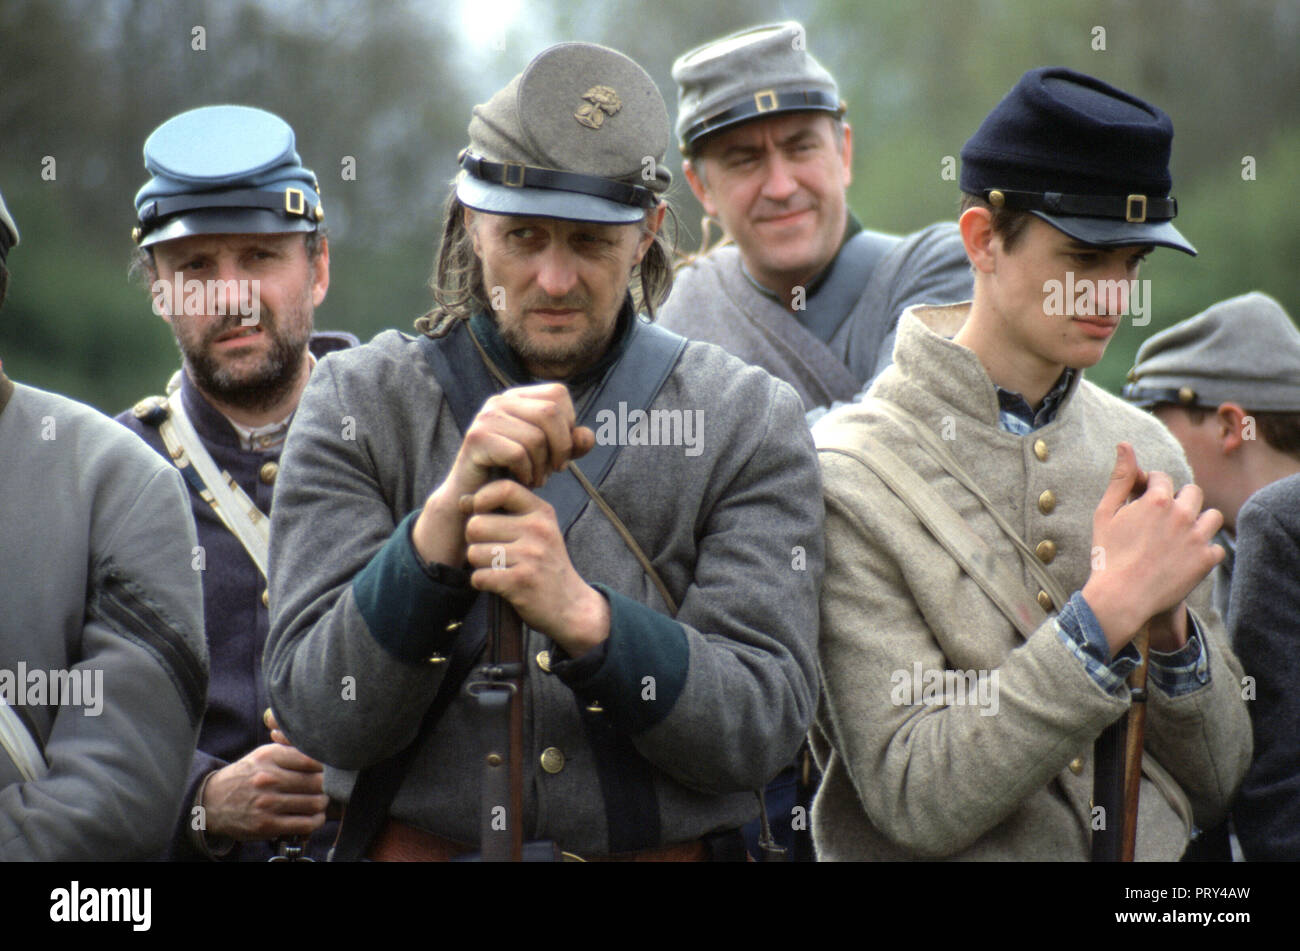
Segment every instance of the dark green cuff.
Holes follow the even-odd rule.
[[[645,731],[666,718],[685,686],[689,662],[689,646],[684,629],[678,622],[601,584],[594,584],[594,588],[608,599],[611,613],[609,639],[602,644],[604,658],[595,650],[581,658],[551,662],[553,672],[586,702],[597,701],[620,730],[633,734]]]
[[[372,635],[383,648],[400,660],[415,663],[425,663],[432,654],[449,651],[462,621],[478,593],[469,585],[469,575],[460,569],[438,564],[432,571],[418,556],[411,540],[411,532],[418,510],[404,518],[388,541],[354,579],[352,586],[356,604]]]

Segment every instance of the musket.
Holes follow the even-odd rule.
[[[1102,807],[1102,826],[1092,832],[1091,860],[1095,862],[1134,861],[1147,695],[1146,687],[1149,655],[1149,627],[1144,623],[1132,642],[1139,652],[1140,662],[1129,678],[1131,705],[1127,713],[1105,729],[1094,745],[1094,787],[1092,805]]]
[[[522,622],[512,605],[502,595],[488,595],[488,629],[487,660],[464,690],[476,699],[484,738],[480,835],[482,861],[522,861],[523,787],[523,691],[524,675]],[[493,469],[491,479],[511,478],[505,469]]]

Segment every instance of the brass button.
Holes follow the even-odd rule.
[[[462,625],[462,620],[451,620],[446,624],[444,629],[446,633],[451,633],[459,629]]]
[[[541,766],[547,773],[554,774],[558,774],[564,768],[565,760],[564,754],[558,748],[552,747],[548,747],[542,753],[540,758]]]
[[[1041,439],[1037,439],[1033,445],[1033,452],[1039,461],[1046,461],[1049,456],[1049,451],[1046,442]]]
[[[1053,490],[1046,490],[1040,494],[1038,501],[1038,509],[1044,514],[1049,514],[1055,509],[1057,500]]]
[[[1191,405],[1195,403],[1196,397],[1196,392],[1190,387],[1184,386],[1179,388],[1177,395],[1180,403],[1184,405]]]
[[[586,708],[587,712],[595,714],[599,714],[604,712],[604,708],[600,705],[599,701],[593,700]]]
[[[536,654],[535,660],[538,667],[544,672],[551,673],[551,658],[548,650],[542,650]]]
[[[435,653],[427,657],[427,663],[434,665],[445,663],[448,659],[443,655]]]
[[[1051,598],[1046,591],[1040,590],[1037,595],[1037,601],[1044,611],[1051,611],[1053,608],[1053,603]]]
[[[261,596],[261,601],[264,606],[269,608],[269,589],[264,589]]]
[[[1036,546],[1035,551],[1038,558],[1045,564],[1050,564],[1056,556],[1057,550],[1055,543],[1050,540],[1043,540]]]
[[[1129,370],[1126,375],[1127,382],[1137,382],[1139,378],[1135,368]]]
[[[274,461],[268,461],[261,466],[259,472],[259,477],[264,484],[273,484],[278,473],[278,463]]]
[[[1081,775],[1084,768],[1084,762],[1082,757],[1077,757],[1068,764],[1069,770],[1076,775]]]

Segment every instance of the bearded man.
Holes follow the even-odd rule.
[[[313,334],[313,309],[323,301],[329,284],[329,250],[316,176],[299,161],[292,128],[279,117],[255,108],[224,105],[192,109],[161,124],[144,145],[145,166],[153,176],[136,195],[138,256],[133,270],[148,278],[154,311],[171,326],[184,361],[162,397],[148,397],[117,418],[178,466],[189,486],[199,543],[192,565],[203,577],[205,618],[213,663],[208,702],[179,822],[168,853],[171,859],[267,860],[278,850],[268,840],[280,839],[285,857],[325,852],[327,831],[304,850],[304,838],[326,824],[321,765],[294,748],[275,728],[261,671],[261,655],[269,627],[269,593],[265,582],[270,510],[282,443],[316,359],[357,342],[350,334]]]

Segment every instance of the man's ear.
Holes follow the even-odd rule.
[[[1218,407],[1215,413],[1215,435],[1224,455],[1229,455],[1241,449],[1246,438],[1244,431],[1249,414],[1238,404],[1226,402]]]
[[[698,173],[691,159],[683,159],[683,172],[693,193],[704,209],[707,214],[713,217],[717,217],[716,205],[713,201],[705,179]]]
[[[319,307],[325,299],[329,284],[330,277],[329,268],[329,246],[327,238],[321,238],[317,256],[313,263],[313,269],[312,298],[314,307]]]
[[[661,229],[668,205],[661,200],[655,208],[647,212],[643,229],[638,245],[634,263],[640,263]]]
[[[177,308],[172,295],[183,293],[183,281],[180,287],[176,287],[174,277],[170,279],[160,279],[156,256],[151,253],[148,265],[144,266],[151,308],[155,315],[159,316],[170,326],[173,322],[173,312]]]
[[[963,213],[959,221],[959,227],[965,249],[969,259],[976,270],[985,273],[992,273],[996,268],[996,251],[1001,249],[1000,241],[994,249],[995,236],[991,224],[992,213],[988,208],[972,207]]]
[[[471,238],[473,248],[476,254],[482,255],[479,236],[475,224],[475,211],[468,207],[462,207],[462,220],[465,227]]]
[[[846,189],[851,184],[852,176],[852,131],[849,122],[842,122],[843,132],[844,135],[842,145],[842,157],[844,173],[844,185]]]

